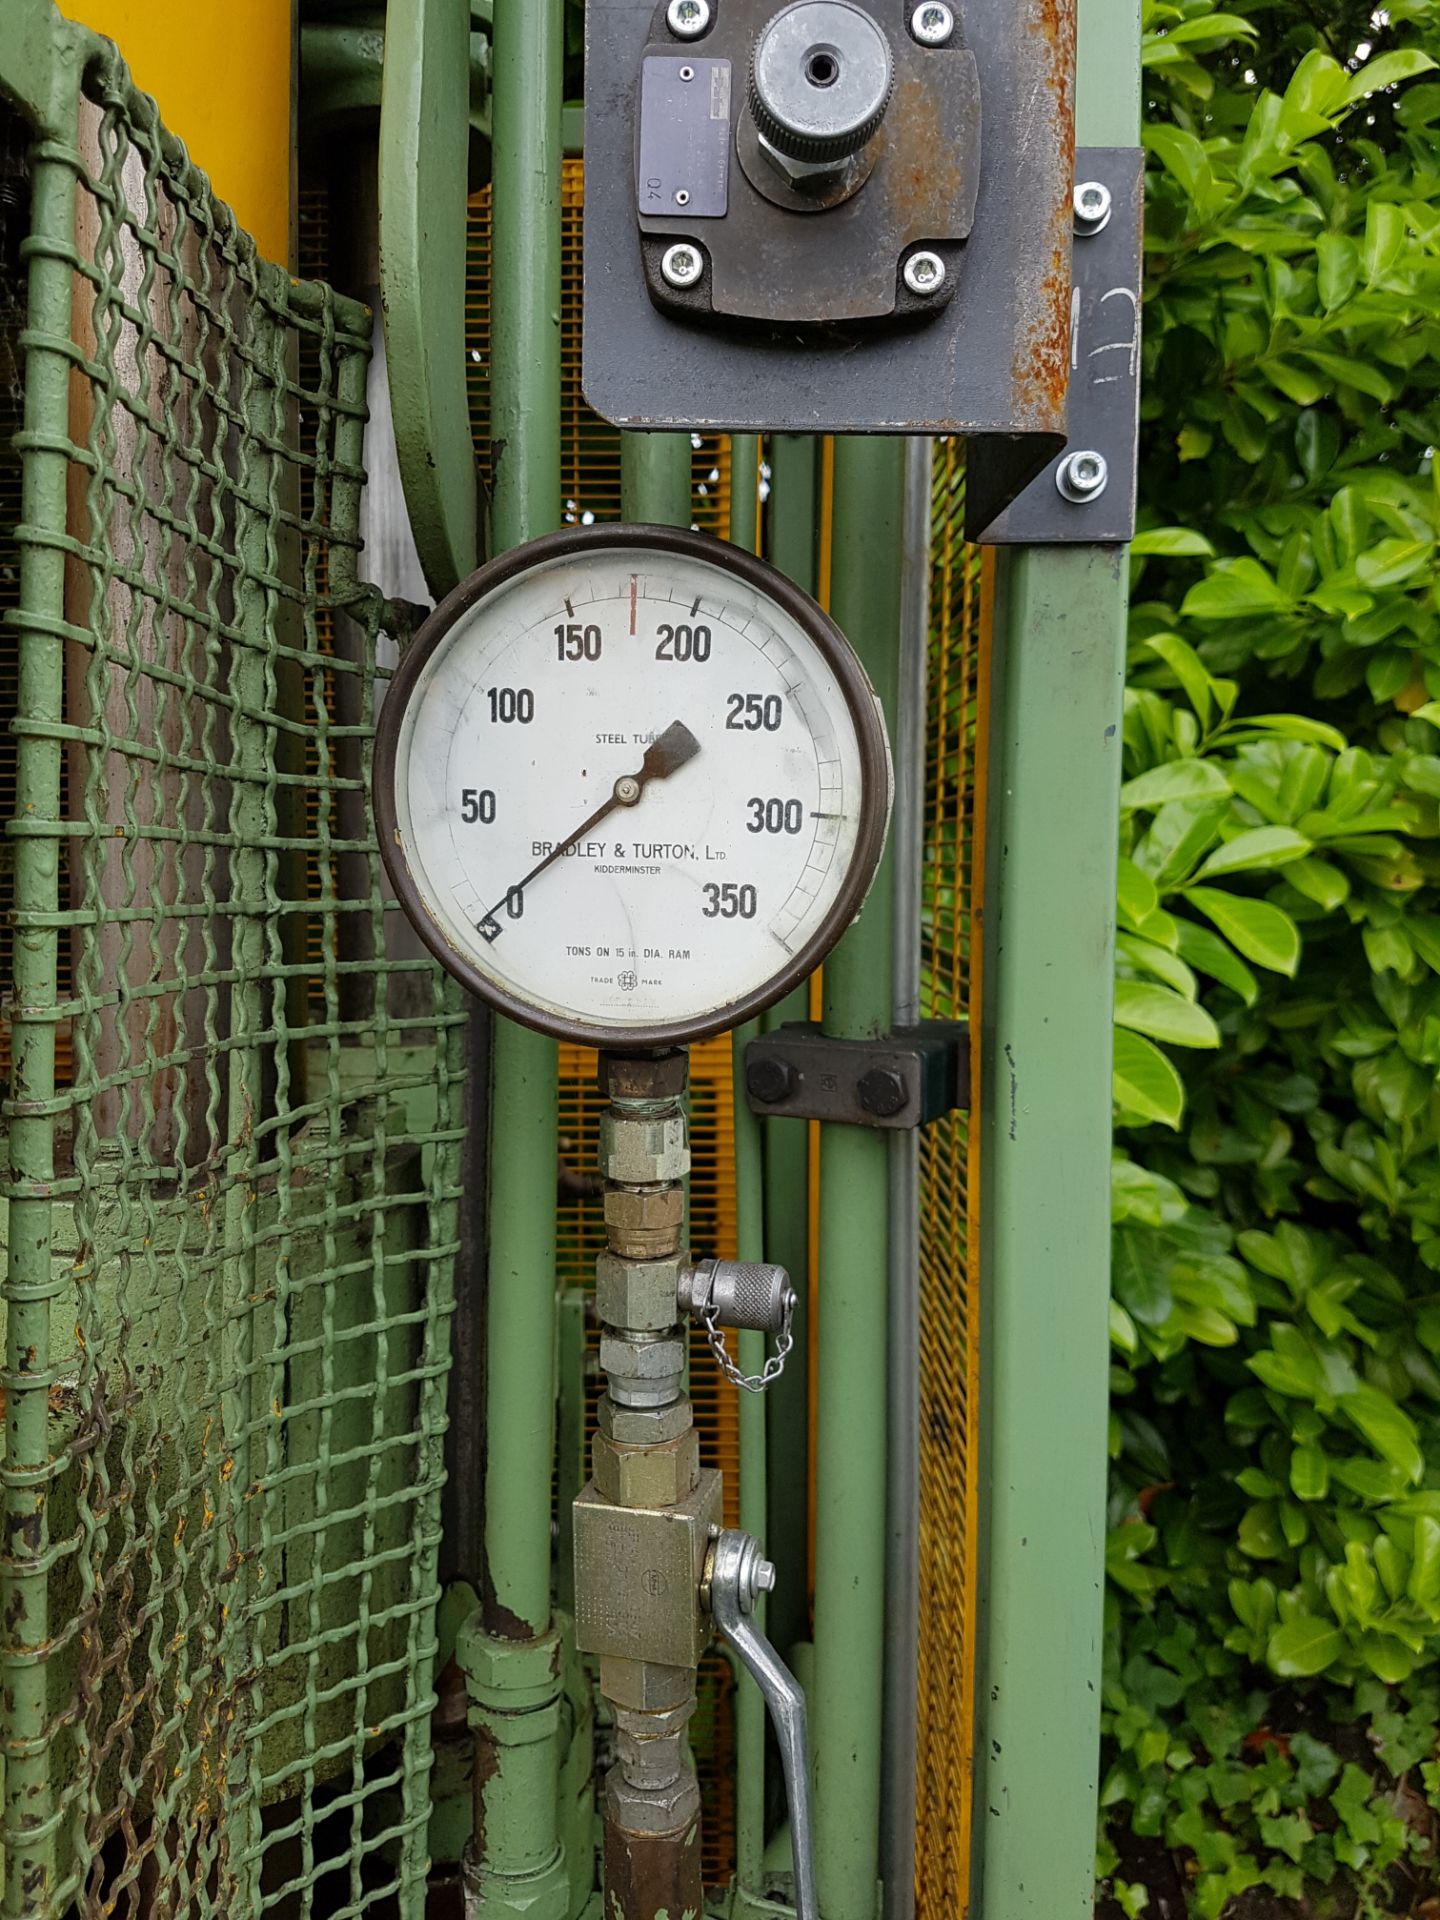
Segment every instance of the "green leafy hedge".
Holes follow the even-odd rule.
[[[1440,633],[1436,596],[1440,508],[1432,450],[1440,440],[1440,85],[1432,80],[1440,17],[1429,0],[1393,0],[1385,11],[1307,0],[1220,14],[1195,0],[1146,0],[1147,289],[1141,495],[1125,737],[1117,1033],[1111,1536],[1101,1869],[1104,1896],[1128,1913],[1414,1912],[1436,1897],[1440,1794]]]

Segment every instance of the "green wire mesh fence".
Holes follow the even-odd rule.
[[[5,1206],[6,1430],[0,1648],[6,1915],[418,1915],[423,1911],[449,1306],[455,1243],[463,1013],[436,969],[407,950],[383,885],[368,797],[372,727],[386,679],[371,597],[356,581],[368,323],[364,310],[261,261],[103,42],[89,42],[73,132],[1,143],[0,374],[23,359],[25,416],[13,442],[25,487],[19,528],[0,532],[0,686],[16,686],[8,887],[13,893]]]

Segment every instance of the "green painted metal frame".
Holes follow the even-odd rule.
[[[582,1907],[593,1885],[592,1857],[568,1858],[571,1824],[562,1815],[564,1691],[573,1651],[567,1624],[552,1606],[551,1479],[556,1456],[557,1338],[555,1183],[558,1157],[557,1050],[554,1042],[497,1016],[493,1028],[487,1228],[484,1575],[480,1614],[465,1640],[473,1719],[490,1741],[488,1760],[479,1770],[477,1837],[483,1847],[472,1882],[479,1914],[525,1913],[529,1920],[562,1920]],[[563,14],[561,0],[496,0],[493,25],[493,255],[491,441],[495,454],[491,525],[494,551],[503,551],[559,526],[561,515],[560,420],[561,203]]]
[[[981,1142],[981,1428],[983,1509],[974,1874],[980,1920],[1086,1920],[1093,1909],[1104,1563],[1114,903],[1128,571],[1125,548],[1020,548],[1003,555],[997,576],[984,937]],[[1080,0],[1076,138],[1083,145],[1125,145],[1138,138],[1140,28],[1136,0]]]
[[[821,1125],[816,1463],[814,1676],[810,1692],[815,1798],[815,1852],[820,1905],[826,1920],[875,1920],[879,1879],[885,1607],[888,1305],[889,1139],[886,1133],[840,1125]],[[831,611],[868,671],[894,736],[898,694],[903,563],[903,440],[847,437],[836,442]],[[842,1038],[865,1038],[888,1031],[892,1013],[894,848],[888,849],[861,915],[826,961],[824,980],[824,1028]]]

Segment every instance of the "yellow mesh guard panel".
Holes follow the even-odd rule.
[[[916,1884],[918,1920],[956,1920],[968,1906],[972,1783],[974,1631],[976,1565],[977,1183],[969,1117],[956,1112],[922,1133],[921,1178],[920,1528]],[[944,439],[935,444],[932,507],[932,616],[928,698],[921,1012],[924,1018],[978,1017],[979,923],[973,907],[980,897],[986,652],[981,616],[981,555],[962,538],[963,460],[959,442]]]

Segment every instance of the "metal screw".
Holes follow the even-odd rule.
[[[769,1105],[778,1104],[788,1099],[794,1091],[796,1076],[793,1067],[783,1060],[762,1057],[746,1064],[746,1083],[749,1094],[755,1099]]]
[[[951,7],[938,0],[924,0],[923,4],[916,6],[911,18],[911,33],[920,44],[927,46],[939,46],[947,43],[954,31],[954,16]]]
[[[773,1563],[763,1560],[755,1568],[754,1583],[757,1593],[774,1591],[776,1584],[776,1569]]]
[[[1113,200],[1110,189],[1102,181],[1091,180],[1077,183],[1073,196],[1074,227],[1078,235],[1091,236],[1102,230],[1111,218]]]
[[[671,32],[678,37],[685,39],[696,38],[705,32],[711,22],[711,7],[708,0],[670,0],[667,10],[667,23]]]
[[[859,1081],[857,1088],[859,1103],[864,1111],[879,1118],[891,1117],[900,1111],[906,1103],[907,1091],[903,1077],[896,1070],[876,1067],[866,1072]]]
[[[1104,492],[1108,482],[1108,463],[1099,451],[1085,449],[1069,452],[1060,460],[1055,477],[1057,489],[1066,500],[1076,504],[1084,504],[1097,498]]]
[[[938,254],[930,251],[918,251],[907,259],[901,272],[906,286],[916,296],[929,297],[937,293],[944,284],[946,273],[944,263]]]
[[[661,262],[661,274],[666,283],[676,289],[687,289],[696,285],[703,275],[705,262],[702,252],[694,244],[686,242],[673,245],[665,250]]]

